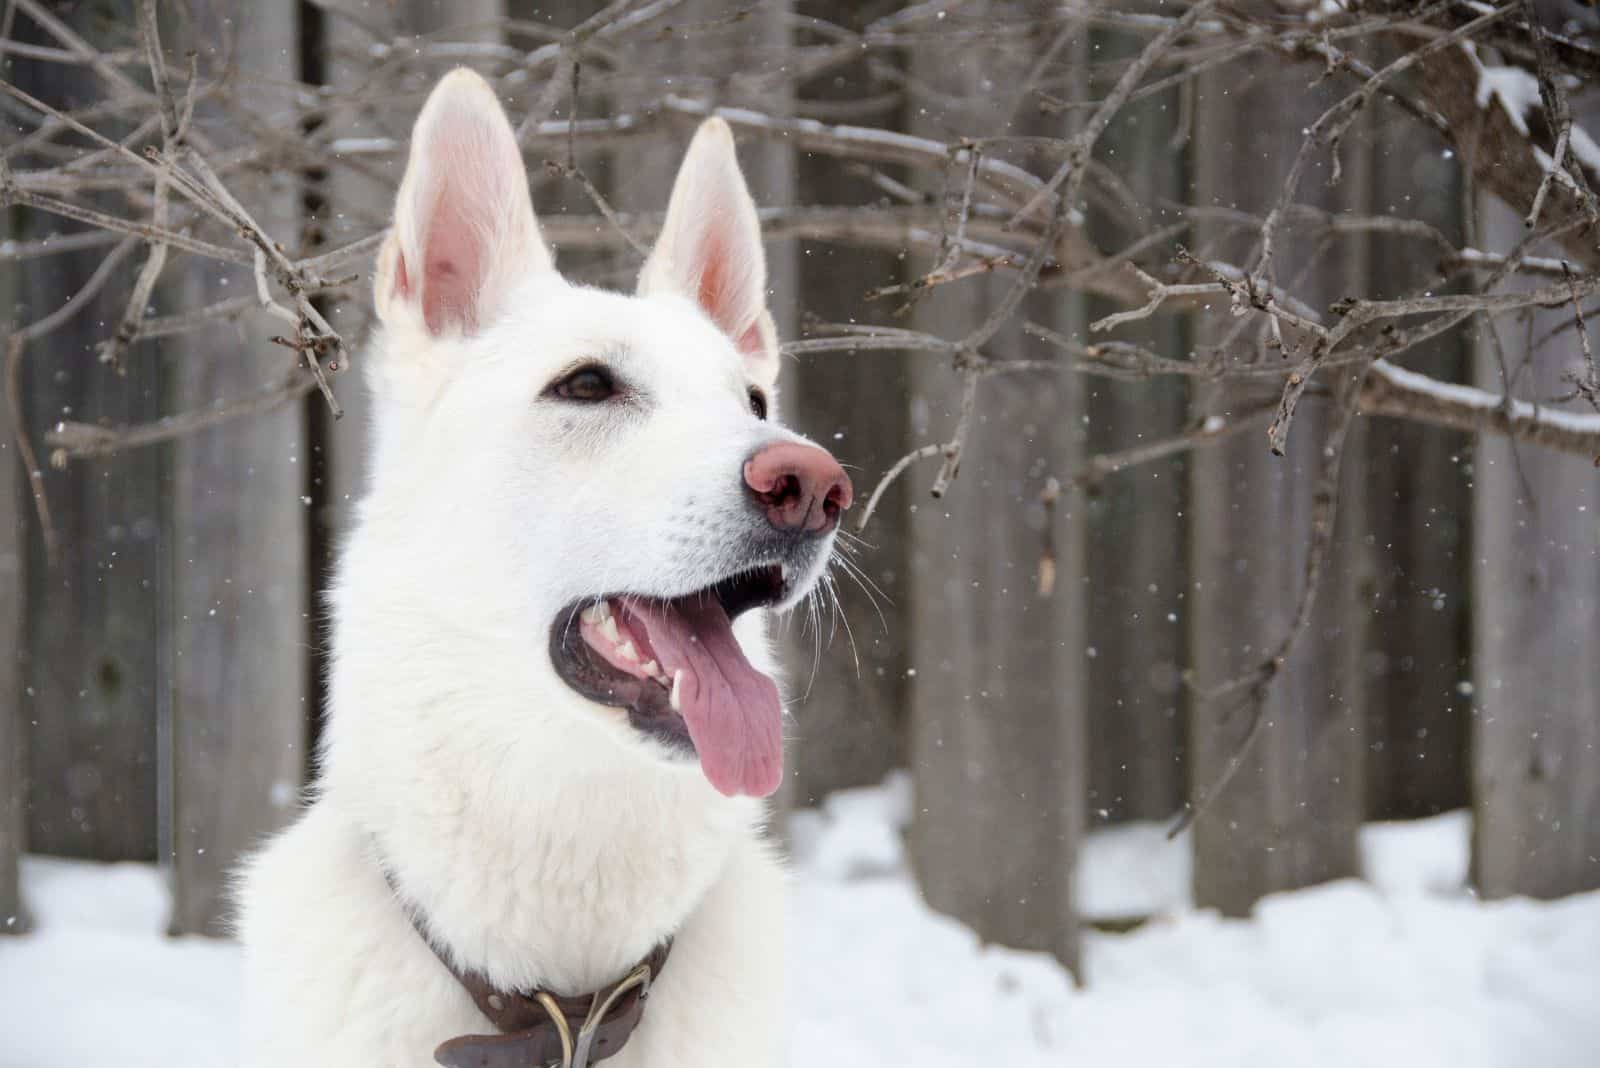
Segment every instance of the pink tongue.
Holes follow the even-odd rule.
[[[713,596],[670,602],[648,602],[633,609],[643,621],[649,642],[669,678],[681,669],[680,708],[708,780],[721,794],[764,797],[776,791],[782,777],[782,709],[775,683],[750,665],[739,646],[724,608]]]

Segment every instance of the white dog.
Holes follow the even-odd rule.
[[[494,1067],[609,1061],[611,1068],[753,1068],[782,1060],[783,873],[762,836],[763,802],[782,779],[782,710],[758,609],[793,605],[824,571],[851,484],[829,453],[766,419],[779,364],[756,214],[723,121],[702,124],[679,171],[661,236],[631,297],[566,283],[541,238],[513,131],[487,83],[464,69],[442,79],[419,116],[375,284],[380,326],[369,360],[376,424],[371,481],[336,577],[330,714],[315,803],[243,873],[239,927],[246,947],[244,1063],[298,1068],[420,1066],[440,1063]]]

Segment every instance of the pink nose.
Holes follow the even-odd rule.
[[[770,523],[779,530],[820,534],[832,529],[842,511],[849,508],[853,499],[853,486],[841,466],[827,451],[813,445],[786,442],[767,445],[746,460],[743,471],[744,479],[757,504],[763,508]]]

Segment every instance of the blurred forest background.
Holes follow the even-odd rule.
[[[766,226],[775,315],[789,344],[782,413],[850,465],[862,498],[892,472],[837,575],[837,611],[784,625],[794,702],[789,806],[908,767],[918,796],[909,849],[927,900],[993,940],[1077,959],[1073,863],[1089,826],[1167,820],[1194,836],[1195,901],[1241,915],[1263,894],[1358,873],[1358,825],[1471,807],[1479,892],[1556,896],[1600,883],[1600,388],[1586,324],[1600,283],[1600,232],[1596,16],[1580,3],[892,0],[573,0],[3,0],[0,4],[0,316],[8,394],[0,432],[0,917],[24,930],[15,872],[19,852],[161,861],[173,879],[173,932],[221,932],[228,866],[295,811],[323,716],[320,592],[362,477],[365,405],[358,378],[373,238],[386,225],[411,119],[441,72],[468,63],[500,87],[534,173],[536,210],[568,276],[629,288],[693,124],[715,109],[732,123]]]

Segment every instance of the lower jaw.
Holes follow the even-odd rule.
[[[641,712],[631,706],[625,709],[629,726],[665,749],[669,757],[676,762],[698,762],[698,755],[686,724],[682,718],[674,714],[659,716]]]
[[[675,763],[697,761],[697,754],[686,723],[670,706],[670,697],[666,689],[649,679],[609,677],[608,669],[597,666],[599,654],[590,649],[580,635],[575,610],[558,619],[552,628],[550,653],[557,677],[577,697],[615,710],[631,729],[658,745],[665,757]]]

